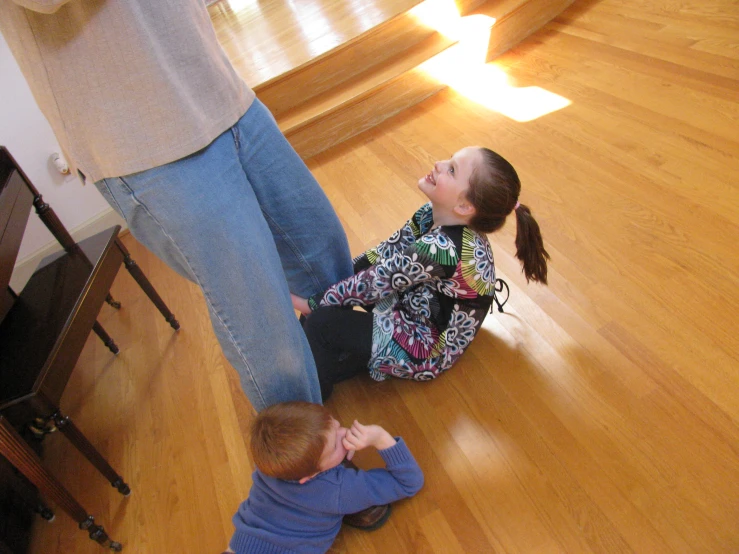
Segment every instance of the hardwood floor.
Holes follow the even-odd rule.
[[[420,0],[323,0],[298,2],[289,0],[268,1],[224,0],[210,6],[209,11],[220,42],[239,73],[251,87],[255,88],[289,71],[302,66],[338,46],[351,41],[363,33],[417,5]]]
[[[505,314],[489,315],[477,340],[450,373],[431,383],[357,379],[338,385],[329,405],[342,421],[377,422],[405,438],[425,471],[426,486],[415,498],[399,503],[387,525],[372,534],[343,528],[331,552],[540,553],[739,553],[739,238],[739,5],[732,0],[694,1],[582,0],[495,63],[517,87],[539,87],[569,100],[568,106],[525,123],[509,119],[450,89],[308,162],[340,215],[355,254],[387,237],[424,201],[415,183],[438,160],[468,144],[487,145],[512,161],[523,181],[522,202],[531,207],[540,224],[551,259],[549,287],[526,285],[515,257],[513,222],[492,237],[498,272],[512,287]],[[213,335],[200,292],[169,270],[128,236],[125,243],[183,324],[174,335],[126,274],[120,273],[112,293],[125,304],[118,314],[106,305],[99,319],[122,349],[116,358],[92,335],[69,385],[64,408],[134,488],[132,497],[123,499],[59,437],[47,438],[47,461],[99,522],[132,553],[219,553],[232,533],[230,517],[249,491],[251,464],[243,437],[253,414]],[[101,550],[62,513],[53,524],[37,521],[31,553],[97,553]],[[359,466],[380,465],[376,453],[359,453]]]

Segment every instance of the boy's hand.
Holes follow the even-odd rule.
[[[343,445],[347,450],[352,451],[360,450],[369,446],[373,446],[380,451],[394,446],[396,443],[395,439],[384,429],[377,425],[363,425],[355,420],[351,427],[347,431],[346,436],[342,439]]]
[[[293,307],[297,310],[302,314],[306,316],[312,312],[311,308],[309,306],[307,299],[298,296],[292,293],[290,293],[292,303]]]

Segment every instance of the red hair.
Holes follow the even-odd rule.
[[[327,441],[327,433],[331,428],[331,414],[324,406],[306,402],[292,401],[273,405],[260,412],[252,424],[250,443],[251,454],[257,468],[267,476],[288,480],[296,480],[313,475],[319,471],[318,466]]]

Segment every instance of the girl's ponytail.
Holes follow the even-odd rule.
[[[493,233],[502,227],[508,215],[515,210],[517,229],[515,242],[517,251],[516,256],[522,263],[527,282],[532,280],[547,285],[547,261],[550,255],[545,251],[539,226],[528,207],[517,202],[521,191],[520,180],[513,166],[496,152],[486,148],[480,148],[483,163],[480,169],[473,172],[469,180],[470,185],[466,196],[476,211],[467,225],[478,232]]]
[[[521,261],[527,281],[533,280],[543,284],[547,284],[547,261],[550,257],[544,247],[540,229],[529,208],[520,203],[515,210],[517,229],[515,241],[516,249],[516,257]]]

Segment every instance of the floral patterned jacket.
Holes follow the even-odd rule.
[[[452,366],[468,346],[479,329],[492,303],[495,290],[495,274],[492,250],[487,237],[464,226],[444,226],[432,230],[433,218],[431,203],[427,203],[419,209],[405,225],[388,239],[354,259],[354,275],[330,287],[325,293],[312,296],[308,301],[312,309],[322,306],[374,306],[372,350],[369,366],[371,377],[383,381],[388,376],[418,380],[433,379]]]

